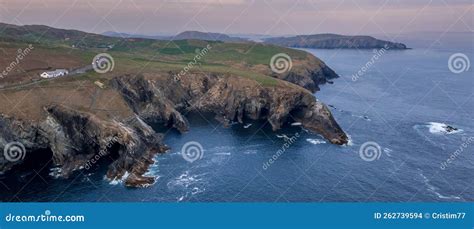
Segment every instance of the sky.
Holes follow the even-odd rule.
[[[420,31],[457,32],[472,32],[474,28],[474,0],[309,0],[0,0],[0,21],[4,23],[17,24],[41,24],[59,28],[75,29],[95,33],[109,31],[151,35],[172,35],[183,31],[192,30],[237,34],[292,35],[297,34],[334,33],[353,35],[370,34],[396,34]]]

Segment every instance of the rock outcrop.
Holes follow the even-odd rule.
[[[288,73],[284,74],[270,73],[267,74],[272,74],[273,77],[295,84],[304,88],[314,93],[320,90],[319,86],[326,83],[331,82],[330,80],[338,78],[339,76],[336,72],[326,65],[323,61],[316,57],[308,53],[305,59],[309,61],[305,63],[300,68],[294,69]],[[294,64],[300,64],[296,60]]]

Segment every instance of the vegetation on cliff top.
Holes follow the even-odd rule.
[[[37,119],[42,115],[42,106],[68,99],[68,105],[87,109],[101,105],[94,113],[101,113],[101,109],[108,110],[115,105],[122,114],[129,114],[120,101],[113,96],[116,93],[107,86],[112,78],[121,75],[130,75],[151,74],[175,77],[180,73],[189,74],[217,74],[229,77],[239,77],[254,80],[261,86],[265,87],[270,86],[298,87],[282,78],[286,74],[291,74],[309,78],[312,83],[311,75],[314,70],[323,69],[324,63],[306,52],[272,45],[249,42],[243,43],[226,43],[218,41],[188,40],[166,41],[160,40],[110,37],[73,30],[58,29],[39,25],[18,26],[0,23],[0,46],[3,53],[0,57],[0,66],[8,66],[14,61],[19,51],[31,46],[33,49],[19,61],[0,80],[0,93],[11,101],[0,109],[0,113],[29,118]],[[72,70],[86,66],[90,66],[94,57],[100,53],[109,53],[113,58],[115,63],[113,71],[101,74],[91,71],[48,80],[41,79],[40,74],[46,70],[62,68]],[[291,57],[292,66],[291,71],[280,74],[275,74],[270,67],[271,58],[278,53],[285,53]],[[110,107],[102,105],[98,102],[106,99],[103,95],[112,96]],[[98,80],[106,86],[102,93],[94,92],[100,89],[93,83]],[[23,103],[18,105],[15,98],[23,98]],[[9,109],[9,105],[22,109],[22,111]],[[198,54],[201,58],[195,61]],[[191,62],[193,67],[188,67]]]
[[[79,67],[90,64],[95,55],[102,52],[112,55],[115,61],[114,75],[121,74],[130,74],[148,72],[179,72],[188,64],[193,61],[198,53],[208,46],[209,50],[190,71],[197,71],[223,73],[229,73],[234,75],[253,79],[264,85],[275,85],[279,83],[271,76],[269,65],[272,56],[279,53],[286,53],[292,58],[294,72],[304,72],[309,64],[316,67],[321,61],[313,59],[308,59],[308,54],[302,51],[279,47],[271,45],[248,42],[244,43],[226,43],[218,41],[188,40],[181,40],[169,41],[135,38],[117,38],[71,30],[57,29],[38,25],[20,26],[5,24],[0,24],[0,45],[3,49],[4,54],[0,64],[6,66],[18,48],[26,47],[29,43],[33,45],[37,54],[26,57],[17,69],[19,74],[31,71],[30,79],[39,73],[38,67],[47,68],[70,68]],[[65,64],[66,60],[73,63]],[[16,75],[14,71],[9,75]]]

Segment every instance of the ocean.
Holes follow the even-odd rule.
[[[281,131],[273,132],[268,123],[262,122],[234,124],[226,128],[210,118],[199,114],[189,114],[190,131],[182,135],[174,131],[166,132],[165,143],[172,148],[168,153],[156,156],[156,163],[151,167],[149,174],[157,177],[156,183],[150,187],[138,189],[125,188],[119,181],[112,182],[104,179],[105,170],[99,170],[92,173],[80,173],[68,179],[56,179],[48,175],[49,169],[25,172],[17,179],[0,179],[1,201],[55,201],[64,202],[75,201],[104,202],[129,201],[162,202],[364,202],[372,201],[389,202],[413,202],[474,201],[474,118],[474,76],[472,68],[457,73],[459,66],[448,66],[450,57],[459,52],[474,61],[473,45],[464,49],[454,49],[417,48],[409,50],[326,50],[304,49],[323,60],[342,77],[324,86],[314,95],[329,106],[337,121],[350,137],[350,144],[343,146],[331,145],[319,135],[307,132],[296,123]],[[180,151],[189,141],[202,147],[199,157],[186,161]],[[446,131],[447,126],[454,127],[450,132]]]

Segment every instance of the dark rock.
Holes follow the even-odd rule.
[[[448,125],[445,127],[445,129],[448,133],[451,132],[456,131],[459,129]]]

